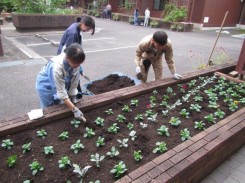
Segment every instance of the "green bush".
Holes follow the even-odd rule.
[[[176,22],[184,21],[187,16],[187,8],[184,6],[178,7],[170,3],[171,4],[166,5],[165,10],[163,14],[164,16],[163,20],[165,21],[169,21]]]
[[[64,7],[65,7],[66,0],[54,0],[46,1],[50,3],[48,3],[47,4],[45,0],[2,0],[1,4],[0,2],[0,7],[2,6],[6,7],[3,9],[7,10],[11,9],[11,11],[15,11],[17,13],[32,13],[51,14],[73,14],[78,13],[78,10],[65,9]]]

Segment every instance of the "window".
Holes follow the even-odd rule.
[[[154,0],[154,1],[153,9],[156,10],[164,10],[165,5],[165,1],[167,0]]]
[[[118,3],[119,7],[124,6],[124,1],[126,0],[119,0]]]

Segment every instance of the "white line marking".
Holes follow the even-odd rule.
[[[27,44],[27,46],[31,46],[29,47],[34,46],[47,45],[49,44],[50,46],[51,42],[46,42],[48,43],[41,43],[31,44]]]
[[[85,51],[85,53],[90,53],[99,52],[103,52],[115,50],[123,49],[134,48],[138,46],[128,46],[126,47],[121,47],[108,49],[96,50],[89,51]],[[51,55],[47,56],[44,56],[44,57],[48,58],[46,57],[51,58],[57,55]]]
[[[108,49],[96,50],[89,51],[85,51],[85,53],[89,53],[100,52],[109,51],[123,49],[133,48],[137,46],[128,46],[126,47],[120,47]]]

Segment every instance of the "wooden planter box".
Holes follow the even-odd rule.
[[[199,182],[237,150],[245,144],[245,108],[243,108],[214,125],[208,128],[172,149],[161,155],[118,180],[117,183],[142,182],[187,182]],[[181,82],[170,78],[150,82],[149,83],[125,88],[119,90],[96,95],[89,98],[83,99],[80,102],[77,106],[83,111],[86,111],[92,109],[120,100],[131,98],[165,86],[169,86]],[[9,134],[35,127],[41,125],[49,123],[69,117],[73,115],[63,104],[58,106],[50,107],[44,111],[45,117],[31,122],[26,115],[7,120],[1,123],[0,124],[0,136],[5,136]],[[198,76],[205,76],[218,71],[224,73],[228,73],[234,70],[236,62],[213,66],[205,70],[201,70],[183,75],[184,77],[183,81],[187,81],[197,77]]]
[[[44,29],[64,29],[68,27],[71,24],[75,22],[77,17],[81,16],[81,14],[71,14],[67,15],[61,14],[57,15],[49,14],[26,14],[12,13],[12,18],[13,24],[16,28],[18,30],[30,30],[39,29],[37,30]]]

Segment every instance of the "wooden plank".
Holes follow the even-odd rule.
[[[217,75],[221,77],[224,77],[229,80],[237,83],[244,83],[245,81],[240,80],[227,75],[220,72],[215,72],[215,75]]]

